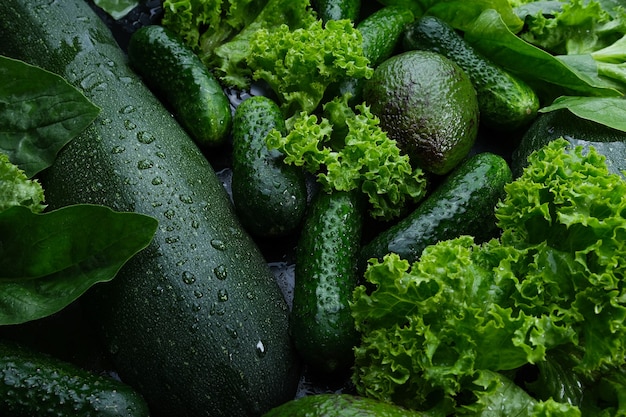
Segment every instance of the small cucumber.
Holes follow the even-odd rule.
[[[357,259],[360,243],[363,218],[363,208],[357,192],[336,191],[329,193],[318,190],[306,215],[296,252],[295,279],[292,311],[291,316],[291,331],[296,349],[307,364],[314,370],[330,373],[345,369],[351,365],[353,358],[353,348],[358,341],[359,336],[355,329],[348,302],[357,283]]]
[[[264,96],[254,96],[244,100],[236,109],[233,120],[232,183],[232,198],[240,220],[249,232],[255,235],[268,237],[285,235],[295,230],[303,218],[307,203],[307,190],[304,172],[300,167],[285,164],[281,153],[275,150],[268,150],[265,140],[266,136],[274,128],[285,134],[286,129],[283,115],[277,104],[271,99]]]
[[[338,20],[347,19],[356,22],[359,17],[361,6],[361,0],[312,0],[311,4],[320,19],[325,23],[330,20]]]
[[[362,36],[363,55],[369,59],[371,67],[375,67],[386,59],[391,56],[398,46],[406,26],[410,23],[414,21],[414,15],[409,9],[399,6],[387,6],[375,11],[360,22],[357,27]],[[365,80],[348,77],[339,82],[336,86],[332,86],[330,90],[335,95],[340,96],[349,92],[353,97],[348,101],[352,105],[360,103],[362,95],[363,84]]]
[[[380,233],[361,249],[359,263],[360,270],[364,270],[369,259],[374,258],[381,260],[386,253],[394,252],[411,263],[417,260],[425,247],[438,241],[453,238],[463,234],[475,236],[477,241],[486,240],[494,235],[496,230],[495,207],[504,192],[504,185],[512,179],[511,171],[507,163],[501,156],[487,152],[472,155],[447,176],[443,182],[411,213],[394,225]]]
[[[621,131],[593,121],[581,118],[566,109],[562,109],[541,114],[530,126],[522,137],[518,147],[512,152],[511,167],[514,177],[521,175],[523,169],[528,163],[527,159],[530,154],[546,145],[552,140],[562,137],[575,146],[582,146],[586,148],[593,146],[597,152],[605,156],[607,165],[612,173],[621,173],[626,170],[626,132]]]
[[[0,416],[13,417],[64,417],[68,416],[83,417],[149,417],[148,407],[141,395],[129,386],[113,378],[93,373],[73,364],[8,341],[1,341],[0,346]]]
[[[302,397],[295,399],[275,408],[262,416],[264,417],[427,417],[429,414],[403,408],[392,404],[369,398],[349,394],[331,393],[326,393],[322,394],[312,395]]]
[[[529,85],[481,55],[456,32],[452,27],[442,20],[433,16],[424,16],[407,26],[403,40],[404,50],[422,49],[442,54],[456,63],[467,73],[477,91],[481,120],[485,126],[502,131],[511,131],[526,125],[535,118],[539,107],[539,98]]]
[[[224,143],[231,129],[232,117],[230,103],[219,82],[194,52],[166,28],[158,25],[149,25],[141,28],[134,32],[129,41],[127,50],[129,62],[153,91],[167,102],[178,120],[194,139],[198,145],[204,148],[218,146]]]

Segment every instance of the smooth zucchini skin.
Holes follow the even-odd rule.
[[[73,364],[5,340],[0,342],[0,417],[65,417],[69,416],[82,417],[146,417],[150,415],[146,402],[133,388],[111,377],[99,375],[81,368]]]
[[[353,363],[353,348],[359,340],[349,306],[353,291],[358,282],[357,269],[357,260],[361,237],[363,218],[363,206],[356,191],[334,191],[330,193],[319,191],[315,196],[307,213],[297,246],[291,326],[294,343],[299,353],[312,370],[325,373],[337,372],[347,368]]]
[[[385,254],[393,252],[412,263],[419,259],[424,248],[441,240],[451,239],[463,234],[468,234],[476,237],[476,241],[484,241],[493,236],[496,230],[495,206],[504,193],[504,185],[512,180],[512,174],[508,164],[501,156],[483,151],[468,158],[450,173],[440,185],[412,212],[393,226],[377,235],[360,250],[359,269],[363,272],[369,259],[374,258],[381,260]]]
[[[98,118],[84,133],[72,140],[41,179],[50,209],[76,203],[102,204],[120,211],[134,211],[156,217],[160,224],[151,245],[127,263],[111,282],[96,286],[80,300],[92,312],[120,379],[137,389],[149,404],[152,416],[257,416],[294,396],[299,378],[298,361],[289,336],[287,303],[258,247],[236,219],[229,197],[210,164],[185,131],[128,66],[125,57],[108,30],[84,0],[9,0],[0,2],[0,52],[42,66],[65,77],[102,109]]]
[[[300,225],[307,206],[307,189],[304,171],[299,167],[284,163],[284,157],[279,151],[267,149],[265,138],[273,128],[285,135],[286,130],[284,117],[278,105],[270,98],[263,96],[253,96],[246,99],[237,106],[233,120],[232,182],[231,186],[233,200],[239,219],[249,232],[256,236],[271,237],[283,236],[292,232]]]
[[[169,30],[159,25],[148,25],[140,28],[134,32],[130,38],[127,50],[129,62],[147,84],[156,94],[167,102],[181,124],[201,147],[208,148],[220,146],[225,142],[230,132],[232,121],[230,102],[218,81],[195,53]]]
[[[539,98],[529,85],[481,55],[469,44],[450,26],[442,20],[434,16],[424,16],[407,26],[402,42],[404,50],[422,49],[442,54],[456,63],[468,74],[477,92],[481,119],[485,126],[502,131],[511,131],[527,125],[536,117],[539,106]]]

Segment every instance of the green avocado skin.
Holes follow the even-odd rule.
[[[302,397],[288,402],[269,411],[262,417],[426,417],[426,414],[406,409],[395,405],[364,397],[355,396],[350,394],[331,394],[329,393]]]

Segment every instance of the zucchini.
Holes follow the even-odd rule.
[[[477,242],[486,240],[494,236],[497,229],[495,214],[496,204],[504,194],[504,185],[512,180],[512,175],[508,163],[500,156],[486,151],[471,156],[447,176],[439,186],[409,214],[398,222],[377,235],[361,249],[359,256],[359,270],[364,271],[370,258],[375,258],[381,261],[386,254],[393,252],[412,263],[419,259],[424,248],[439,241],[454,238],[466,233],[474,236]]]
[[[312,0],[311,5],[316,12],[319,19],[320,19],[325,23],[330,20],[338,20],[347,19],[353,22],[357,22],[360,13],[361,5],[361,0]]]
[[[128,66],[124,54],[105,25],[84,0],[9,0],[0,2],[0,52],[60,74],[102,109],[94,123],[59,152],[56,162],[41,177],[50,209],[77,203],[101,204],[119,211],[133,211],[150,215],[160,222],[152,243],[124,266],[113,281],[93,287],[80,301],[91,311],[119,377],[140,392],[149,404],[153,416],[256,416],[294,396],[299,378],[298,362],[289,337],[287,303],[257,245],[239,224],[226,190],[196,144]]]
[[[64,417],[68,416],[83,417],[148,417],[149,411],[146,402],[133,388],[111,377],[96,374],[70,363],[21,345],[6,341],[0,341],[0,416],[11,417]]]
[[[621,131],[593,121],[581,118],[566,109],[561,109],[542,114],[534,121],[522,137],[519,144],[512,154],[511,167],[514,177],[519,177],[528,163],[527,158],[533,152],[538,150],[553,140],[562,137],[575,146],[582,146],[586,148],[593,146],[598,153],[605,156],[607,165],[611,172],[619,174],[626,170],[626,132]]]
[[[539,100],[534,90],[526,83],[492,62],[480,54],[469,44],[450,26],[442,20],[434,16],[424,16],[407,26],[402,42],[405,50],[412,50],[416,49],[427,50],[441,54],[458,64],[468,75],[476,90],[479,105],[481,120],[487,127],[502,131],[511,131],[527,125],[536,117],[539,106]]]
[[[399,45],[406,26],[414,20],[414,15],[409,9],[399,6],[387,6],[373,12],[357,24],[357,29],[361,33],[363,52],[370,62],[370,66],[374,68],[393,54]],[[362,99],[362,92],[365,79],[348,77],[328,89],[333,95],[340,96],[350,92],[351,96],[349,103],[353,105],[360,103]]]
[[[203,149],[223,145],[230,133],[232,118],[230,103],[218,81],[195,53],[169,30],[159,25],[148,25],[140,28],[134,32],[130,38],[127,50],[129,62],[133,69],[138,72],[149,87],[171,107],[174,114],[181,124]]]
[[[425,417],[431,414],[429,414],[407,409],[390,403],[384,402],[370,398],[341,393],[325,393],[307,396],[295,399],[277,407],[264,415],[263,417]]]
[[[264,139],[271,130],[276,129],[285,134],[286,130],[284,117],[278,105],[270,98],[263,96],[252,96],[240,103],[236,109],[233,120],[232,180],[231,185],[233,201],[240,220],[249,232],[256,236],[270,237],[283,236],[292,232],[300,225],[307,205],[307,189],[304,172],[300,167],[283,163],[284,156],[276,150],[269,150]]]
[[[295,346],[304,360],[313,370],[328,373],[338,372],[347,369],[353,361],[353,349],[359,340],[349,306],[353,291],[357,284],[357,259],[360,243],[363,218],[363,208],[357,191],[334,191],[330,193],[318,191],[312,202],[304,223],[296,249],[295,276],[291,322],[292,333]]]

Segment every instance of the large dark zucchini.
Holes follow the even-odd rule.
[[[224,188],[196,145],[127,65],[126,58],[109,31],[84,0],[3,0],[0,4],[0,52],[61,74],[103,110],[89,129],[63,149],[53,167],[42,177],[50,209],[76,203],[102,204],[121,211],[135,211],[156,217],[160,225],[151,245],[128,263],[112,282],[95,287],[84,300],[92,307],[121,380],[136,388],[146,398],[154,416],[256,416],[294,396],[299,373],[288,335],[288,307],[262,254],[237,221]]]

